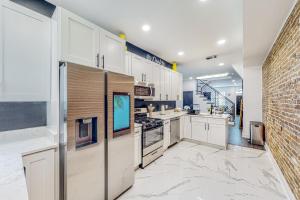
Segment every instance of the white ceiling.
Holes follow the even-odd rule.
[[[298,0],[244,0],[244,32],[244,64],[246,67],[251,66],[258,66],[262,65],[281,30],[286,20],[295,4]]]
[[[276,37],[282,25],[289,13],[296,0],[208,0],[204,3],[199,0],[102,0],[47,0],[54,4],[59,5],[87,19],[116,34],[125,33],[128,41],[170,62],[175,61],[179,63],[178,71],[182,72],[185,78],[229,72],[233,79],[240,79],[240,77],[235,71],[232,66],[255,65],[262,64]],[[149,24],[151,29],[148,33],[143,32],[141,28],[143,24]],[[220,39],[227,39],[226,45],[219,47],[216,42]],[[205,60],[206,56],[217,54],[219,58],[209,61]],[[184,51],[185,55],[181,57],[176,54],[180,51]],[[223,66],[217,66],[221,62],[226,64]]]
[[[193,75],[198,76],[213,73],[219,73],[232,71],[232,64],[242,62],[242,45],[243,41],[242,28],[242,0],[208,0],[204,2],[197,0],[125,0],[50,0],[49,2],[59,5],[80,15],[90,20],[108,30],[116,34],[121,33],[126,33],[128,41],[170,62],[177,61],[180,65],[179,70],[187,77]],[[219,59],[211,61],[206,61],[205,58],[214,54],[219,55]],[[151,29],[148,33],[143,32],[141,28],[143,24],[149,24]],[[225,45],[221,47],[217,45],[217,41],[221,39],[226,39],[227,41]],[[176,54],[180,51],[184,51],[185,55],[181,57]],[[218,66],[219,62],[224,62],[225,66],[222,67]]]

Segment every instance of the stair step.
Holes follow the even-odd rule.
[[[205,102],[208,104],[215,104],[212,102]]]

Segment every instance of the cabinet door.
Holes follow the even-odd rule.
[[[183,99],[183,79],[182,74],[178,73],[178,89],[177,93],[178,97],[178,100],[182,101]]]
[[[184,116],[184,131],[183,129],[184,134],[184,138],[191,139],[192,139],[192,134],[191,121],[191,117],[189,116]]]
[[[54,149],[26,156],[23,157],[24,168],[25,172],[27,186],[29,198],[29,200],[54,200],[55,194],[54,185],[54,175],[55,177],[54,170],[55,169],[54,162]]]
[[[224,125],[212,124],[208,124],[208,143],[215,144],[215,145],[226,146],[226,132],[225,127]]]
[[[93,67],[99,67],[99,28],[95,25],[84,19],[66,10],[61,8],[60,17],[61,27],[61,33],[60,38],[62,51],[61,54],[61,60],[66,61],[72,62],[78,64],[85,65]]]
[[[153,82],[155,86],[155,96],[154,100],[160,100],[161,96],[161,86],[160,71],[160,67],[161,69],[160,65],[154,64],[152,68],[153,70]]]
[[[166,83],[164,82],[166,82],[165,77],[165,70],[163,66],[161,66],[160,71],[160,100],[166,100],[166,96],[165,87]]]
[[[134,154],[135,159],[134,166],[135,168],[139,168],[138,167],[141,163],[141,153],[142,149],[141,144],[141,133],[135,133],[135,137],[134,135],[135,141],[135,149],[134,147],[135,151],[134,149],[135,156]]]
[[[143,59],[144,63],[143,67],[144,77],[144,82],[153,83],[153,67],[154,63],[149,60],[145,59]]]
[[[127,51],[125,55],[125,74],[129,75],[130,76],[132,75],[132,71],[131,60],[131,53]]]
[[[205,122],[193,121],[192,122],[192,139],[203,142],[207,142],[207,129],[206,124]]]
[[[168,148],[170,145],[170,120],[165,120],[164,123],[164,146],[163,144],[164,150],[168,149]]]
[[[1,5],[0,12],[0,62],[0,101],[48,101],[50,97],[50,77],[51,51],[51,34],[50,19],[42,15],[10,1],[3,0],[0,4]]]
[[[180,119],[180,140],[184,138],[184,120],[185,122],[184,116],[181,116]]]
[[[115,35],[104,30],[101,30],[100,35],[100,49],[101,53],[100,60],[100,67],[104,68],[106,70],[114,72],[119,73],[125,74],[125,40],[122,39]]]
[[[171,71],[169,69],[165,69],[164,71],[165,87],[165,100],[171,100]]]
[[[132,60],[131,58],[132,68],[132,74],[135,78],[135,81],[142,81],[140,82],[144,81],[144,74],[143,67],[144,69],[143,65],[144,66],[143,58],[142,58],[139,56],[132,54]]]
[[[178,73],[173,71],[171,71],[171,95],[170,94],[171,98],[169,99],[174,100],[179,100],[178,97],[178,89],[179,85],[178,80]]]

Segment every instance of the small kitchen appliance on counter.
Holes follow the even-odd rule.
[[[139,113],[135,114],[135,123],[143,124],[142,125],[142,162],[141,167],[143,168],[145,167],[158,158],[163,155],[163,120],[159,119],[151,118],[147,117],[147,113]]]

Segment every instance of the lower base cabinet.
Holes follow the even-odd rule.
[[[164,150],[168,149],[168,148],[170,145],[170,133],[171,135],[170,130],[171,132],[170,127],[170,120],[164,120],[163,135],[164,138],[163,139],[164,143],[163,141],[163,146]]]
[[[183,138],[190,139],[192,139],[192,129],[191,116],[187,116],[189,115],[185,116],[182,117],[184,122],[183,129]]]
[[[142,162],[142,132],[141,128],[135,128],[134,141],[134,155],[135,153],[134,158],[134,165],[135,169],[139,167],[139,166]]]
[[[200,117],[196,116],[198,117],[191,117],[191,139],[201,142],[207,143],[224,147],[226,149],[227,145],[228,135],[228,123],[227,119],[222,119],[216,118],[218,119],[210,118]]]
[[[24,170],[26,178],[27,187],[29,198],[29,200],[55,200],[55,181],[54,183],[55,176],[55,172],[54,155],[55,149],[49,150],[24,156],[23,157]]]

